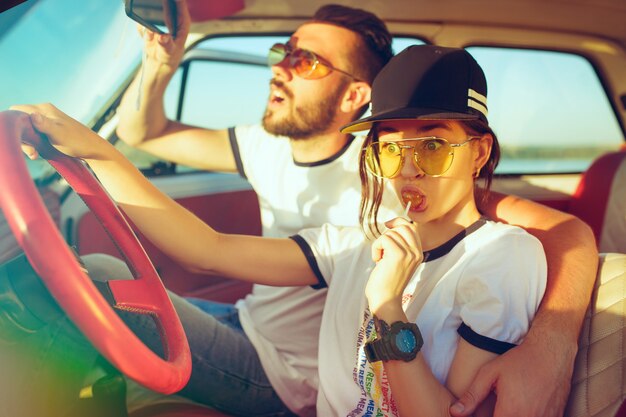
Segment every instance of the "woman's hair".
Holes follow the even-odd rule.
[[[378,142],[378,134],[377,125],[374,125],[367,135],[360,153],[359,162],[359,173],[361,181],[361,201],[359,215],[359,219],[361,226],[365,232],[377,237],[381,232],[378,226],[377,216],[382,200],[384,188],[384,180],[369,173],[366,167],[365,156],[365,149],[371,143]],[[479,172],[479,175],[475,178],[476,182],[482,179],[483,183],[481,193],[481,201],[485,201],[488,197],[495,169],[500,159],[500,149],[497,137],[491,128],[486,122],[479,120],[458,120],[459,123],[468,135],[477,136],[481,136],[485,134],[490,134],[493,138],[493,142],[488,160]]]

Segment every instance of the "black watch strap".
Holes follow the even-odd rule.
[[[380,361],[387,361],[390,359],[386,353],[387,349],[383,348],[383,342],[380,338],[375,340],[369,341],[365,344],[364,349],[368,362],[372,363]]]

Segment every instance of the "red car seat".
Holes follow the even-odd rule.
[[[570,204],[569,212],[577,216],[590,225],[594,233],[599,252],[609,252],[626,253],[626,149],[606,154],[596,159],[583,175]]]

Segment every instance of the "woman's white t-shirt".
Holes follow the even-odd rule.
[[[452,241],[426,253],[427,260],[418,267],[405,292],[403,304],[408,319],[418,324],[425,341],[421,351],[438,381],[444,383],[460,337],[480,348],[499,353],[521,342],[528,330],[545,290],[547,271],[545,255],[539,241],[521,228],[482,220]],[[359,228],[325,225],[321,228],[304,230],[292,238],[300,245],[321,282],[329,285],[320,333],[319,356],[319,389],[316,412],[321,416],[397,416],[382,363],[369,364],[362,349],[373,329],[373,322],[365,296],[365,286],[374,264],[371,258],[370,243]],[[418,315],[414,300],[429,279],[437,282]]]

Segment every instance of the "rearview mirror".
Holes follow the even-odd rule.
[[[125,0],[125,11],[128,17],[134,20],[153,32],[160,34],[170,34],[175,38],[177,31],[177,12],[175,0]]]

